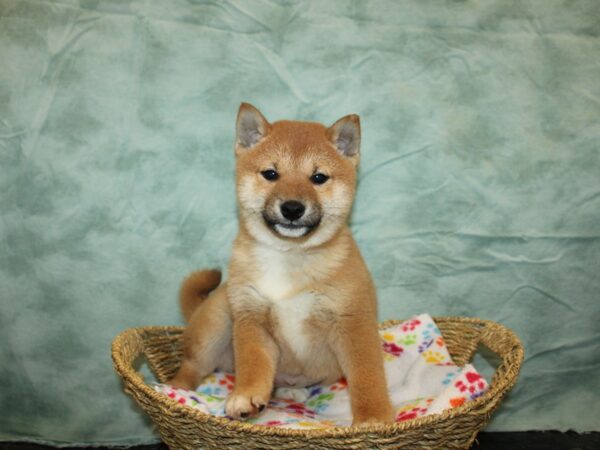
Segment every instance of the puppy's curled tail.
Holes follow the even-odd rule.
[[[214,269],[193,272],[185,278],[181,286],[179,295],[180,305],[185,321],[188,323],[192,315],[195,310],[208,295],[213,290],[221,283],[221,271]]]

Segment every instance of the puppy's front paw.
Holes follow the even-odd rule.
[[[267,404],[269,399],[259,395],[250,395],[238,394],[234,391],[227,398],[225,406],[225,411],[227,416],[237,419],[244,419],[256,414],[264,410]]]

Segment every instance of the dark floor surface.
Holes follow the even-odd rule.
[[[471,448],[474,450],[591,450],[600,450],[600,432],[581,434],[571,432],[563,433],[552,431],[544,432],[485,432],[479,434],[477,443]],[[24,443],[18,443],[0,442],[0,450],[49,450],[53,447]],[[167,450],[166,446],[162,444],[130,447],[131,450]],[[114,450],[116,447],[94,447],[94,450]],[[82,447],[70,447],[69,450],[76,450]]]

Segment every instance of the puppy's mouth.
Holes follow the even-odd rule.
[[[266,213],[263,213],[263,218],[268,227],[276,234],[288,238],[299,238],[307,235],[317,228],[320,222],[320,217],[316,218],[316,220],[298,220],[292,221],[269,217]]]

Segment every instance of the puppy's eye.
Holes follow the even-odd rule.
[[[279,174],[274,170],[270,169],[268,170],[262,171],[261,174],[266,180],[273,181],[277,180],[279,178]]]
[[[325,183],[329,178],[330,177],[322,173],[314,173],[310,178],[313,184],[315,184],[320,185]]]

